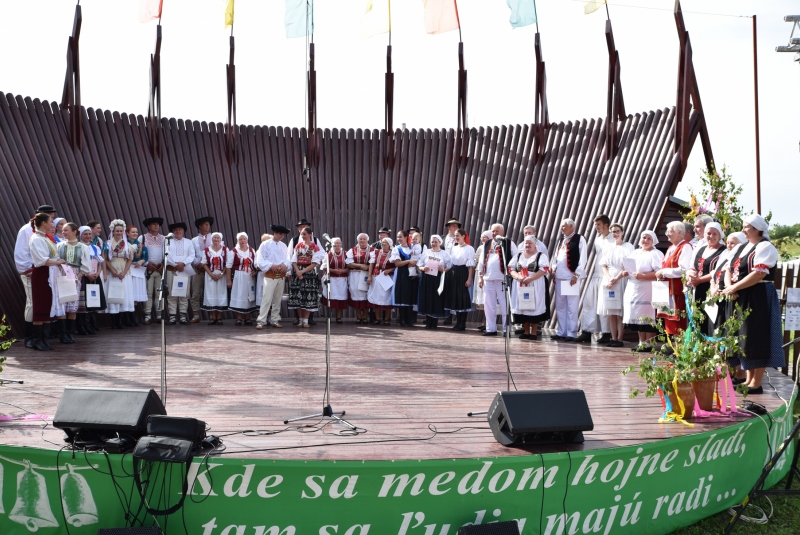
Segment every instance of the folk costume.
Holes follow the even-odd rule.
[[[133,258],[135,253],[128,244],[127,237],[117,242],[112,236],[104,245],[104,253],[109,266],[117,273],[123,272],[128,264]],[[131,313],[135,310],[132,277],[130,271],[121,280],[124,293],[123,303],[107,303],[106,313],[112,314]],[[106,284],[107,291],[110,284],[118,284],[111,280],[116,279],[119,281],[118,277],[109,271],[107,274],[108,280]],[[120,328],[122,319],[118,316],[111,319],[115,327]]]
[[[599,303],[600,297],[604,289],[604,282],[603,260],[606,254],[606,249],[615,245],[615,240],[610,232],[604,237],[598,233],[593,242],[594,262],[592,274],[585,283],[583,307],[581,315],[580,325],[582,333],[610,333],[608,314],[601,313],[603,306]],[[629,251],[633,252],[633,245]]]
[[[140,261],[144,261],[141,268],[132,265],[131,270],[133,293],[133,298],[134,302],[139,302],[146,303],[148,299],[147,289],[146,268],[149,257],[147,248],[142,246],[138,239],[133,241],[128,238],[128,243],[134,253],[132,264]]]
[[[162,234],[158,233],[154,235],[148,232],[139,237],[139,241],[147,251],[148,259],[146,278],[146,292],[147,298],[144,311],[144,323],[148,325],[151,321],[151,315],[156,321],[160,320],[160,313],[157,309],[153,317],[153,305],[159,306],[156,302],[162,282],[162,274],[164,258],[165,242],[165,238]],[[163,218],[157,217],[153,217],[144,220],[142,225],[146,228],[153,223],[163,224]]]
[[[607,317],[611,315],[618,316],[623,316],[624,303],[623,296],[625,291],[627,280],[625,277],[619,279],[612,289],[620,299],[620,306],[612,306],[606,303],[606,298],[609,289],[606,287],[610,280],[604,273],[601,267],[603,275],[598,291],[597,308],[596,312],[598,316],[607,318],[604,321],[608,323]],[[601,266],[605,267],[608,271],[611,278],[616,277],[623,269],[623,259],[634,253],[635,249],[631,243],[625,242],[620,245],[613,243],[606,245],[603,256],[600,261]],[[584,302],[584,310],[586,305]]]
[[[629,257],[636,262],[636,271],[629,274],[623,297],[623,325],[625,329],[638,332],[650,332],[655,333],[659,331],[652,325],[656,318],[656,310],[652,304],[652,280],[638,280],[633,277],[634,273],[652,273],[661,269],[664,257],[663,253],[654,247],[650,251],[639,247]],[[654,244],[659,243],[652,232]]]
[[[575,232],[563,238],[556,250],[556,254],[551,264],[551,269],[554,274],[555,282],[555,297],[556,311],[558,318],[558,325],[557,336],[563,338],[575,338],[578,333],[578,323],[580,300],[580,295],[563,295],[562,288],[562,283],[569,284],[574,276],[577,280],[575,284],[579,285],[582,279],[586,277],[585,267],[586,263],[586,243],[584,238]],[[591,311],[596,314],[596,308]]]
[[[292,268],[287,246],[283,242],[270,239],[261,243],[257,253],[256,261],[260,274],[263,278],[262,299],[256,328],[261,328],[268,324],[280,327],[281,312],[280,308],[284,289],[285,275],[290,272]],[[288,229],[280,225],[272,225],[270,229],[274,232],[288,233]],[[271,316],[267,316],[272,308]]]
[[[101,310],[105,310],[107,305],[103,288],[103,263],[104,261],[101,248],[95,245],[90,244],[84,244],[89,258],[89,270],[84,277],[81,278],[79,294],[78,308],[76,320],[77,334],[88,334],[92,335],[96,333],[96,328],[94,324],[92,313]],[[96,285],[98,288],[91,288],[99,293],[99,306],[87,307],[87,285]],[[79,234],[91,229],[87,226],[83,226],[79,228]]]
[[[692,248],[688,241],[685,240],[676,245],[672,245],[668,250],[662,262],[662,272],[669,285],[669,290],[671,310],[658,312],[657,317],[663,318],[666,333],[672,335],[678,335],[687,328],[687,318],[680,313],[685,313],[686,306],[682,275],[692,267]]]
[[[200,310],[211,310],[204,307],[204,301],[203,297],[206,278],[205,272],[201,265],[205,250],[212,246],[212,231],[206,234],[199,234],[191,240],[195,252],[194,261],[192,266],[195,271],[191,283],[191,305],[193,317],[191,323],[196,323],[200,321]],[[213,225],[214,217],[206,216],[195,220],[194,224],[197,229],[204,223],[207,222]],[[218,301],[217,298],[212,301]]]
[[[393,278],[395,267],[391,260],[392,252],[391,248],[394,242],[389,238],[383,238],[389,242],[390,251],[385,252],[381,249],[375,249],[371,252],[369,264],[372,266],[372,277],[368,292],[368,301],[370,306],[377,311],[391,311],[392,307],[393,286],[385,291],[376,278],[382,273]]]
[[[350,269],[348,277],[349,307],[359,310],[363,310],[369,307],[367,299],[368,290],[360,290],[359,287],[361,281],[368,277],[368,271],[363,271],[359,269]],[[368,245],[365,249],[357,245],[347,251],[345,263],[349,266],[354,263],[368,265],[370,262],[370,255],[374,249]]]
[[[235,312],[248,315],[257,310],[256,301],[257,284],[256,253],[254,249],[248,245],[247,250],[242,250],[238,245],[228,250],[226,267],[230,269],[233,277],[230,295],[229,309]]]
[[[497,333],[497,314],[499,306],[502,317],[503,333],[507,327],[507,306],[503,283],[504,278],[508,275],[507,266],[512,256],[516,254],[516,247],[510,248],[507,244],[514,245],[509,241],[492,240],[487,241],[484,248],[485,252],[482,264],[482,275],[484,295],[484,313],[486,321],[486,334]]]
[[[46,261],[58,258],[58,254],[55,241],[53,237],[43,232],[37,230],[31,237],[29,246],[33,267],[31,274],[32,308],[32,322],[49,322],[56,318],[51,314],[54,296],[52,287],[55,283],[55,278],[61,270],[56,266],[47,266]],[[51,287],[51,269],[55,272]]]
[[[407,264],[402,266],[396,266],[394,274],[393,298],[392,305],[398,308],[398,312],[401,325],[406,326],[411,326],[411,315],[412,309],[417,303],[416,285],[409,274],[412,267],[416,273],[416,267]],[[393,249],[389,261],[391,262],[404,261],[411,261],[416,263],[422,252],[420,246],[415,244],[410,245],[398,243]]]
[[[420,278],[418,294],[418,314],[428,316],[426,327],[435,329],[439,320],[451,315],[445,310],[444,279],[446,273],[438,268],[447,271],[451,266],[451,256],[444,250],[435,251],[428,248],[420,257],[417,264],[418,268],[436,269],[435,273],[431,271],[420,272]],[[438,238],[441,244],[442,239],[435,235],[431,238]],[[438,291],[441,286],[442,292]]]
[[[30,249],[30,241],[34,231],[30,222],[24,225],[19,229],[15,243],[14,256],[15,266],[22,282],[26,297],[24,313],[25,329],[25,337],[26,347],[32,347],[33,341],[32,327],[33,315],[31,288],[31,277],[34,267]]]
[[[473,288],[472,301],[476,310],[483,310],[485,297],[484,290],[479,283],[479,279],[482,275],[483,271],[486,243],[491,243],[492,236],[491,231],[486,230],[481,236],[480,238],[487,237],[489,241],[481,244],[477,249],[475,253],[475,272],[472,287]]]
[[[320,300],[320,282],[316,268],[302,274],[302,279],[294,272],[289,285],[289,295],[288,308],[293,309],[300,309],[315,313],[319,308]],[[308,244],[302,241],[295,247],[290,263],[297,265],[299,269],[304,269],[313,264],[321,265],[325,258],[325,252],[313,241]]]
[[[342,249],[338,255],[332,250],[327,253],[322,264],[322,269],[330,279],[330,297],[328,294],[327,284],[323,282],[322,287],[322,304],[330,308],[337,310],[343,310],[348,308],[349,302],[349,292],[348,287],[350,274],[346,267],[347,253]]]
[[[475,268],[475,251],[473,247],[467,244],[461,246],[456,243],[449,251],[451,259],[451,268],[445,275],[445,308],[449,314],[456,314],[456,323],[455,330],[465,330],[467,315],[472,309],[472,299],[471,292],[473,284],[468,288],[465,283],[470,279],[470,268]]]
[[[180,297],[174,295],[174,283],[176,276],[182,275],[186,277],[187,291],[187,295],[191,296],[191,286],[190,282],[194,273],[191,267],[194,263],[196,253],[192,241],[185,237],[180,239],[171,239],[169,246],[169,254],[167,258],[167,288],[169,292],[168,305],[169,323],[173,325],[178,321],[182,324],[188,324],[188,308],[190,297]],[[186,223],[173,223],[169,227],[170,232],[179,227],[186,231]],[[177,264],[181,263],[184,267],[184,271],[178,271]]]
[[[223,311],[228,309],[228,298],[227,279],[223,276],[215,281],[203,268],[202,270],[204,279],[203,284],[203,301],[200,309],[208,312],[215,311]],[[225,245],[220,245],[220,249],[216,252],[211,245],[203,251],[200,262],[201,266],[207,266],[212,273],[216,275],[224,275],[231,252]]]
[[[514,271],[525,277],[531,276],[538,272],[542,272],[546,274],[527,285],[522,285],[521,281],[514,279],[511,289],[511,307],[515,322],[523,324],[527,323],[536,324],[549,320],[550,316],[547,305],[547,293],[546,289],[548,282],[547,274],[550,275],[549,259],[546,254],[538,251],[527,257],[524,251],[520,252],[512,258],[508,265],[509,271]],[[520,294],[525,292],[532,292],[534,303],[532,308],[521,308]]]

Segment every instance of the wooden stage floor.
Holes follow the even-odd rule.
[[[321,411],[325,377],[325,328],[320,318],[318,326],[302,330],[286,322],[282,330],[235,327],[230,319],[222,325],[167,326],[168,368],[167,414],[206,420],[210,434],[223,436],[227,456],[304,460],[353,460],[463,458],[526,455],[528,451],[504,447],[495,441],[484,416],[467,418],[468,411],[485,411],[498,390],[507,390],[503,338],[481,337],[472,324],[465,333],[455,333],[445,326],[431,332],[418,325],[413,328],[357,325],[351,320],[332,326],[332,353],[331,402],[334,410],[346,410],[346,419],[361,429],[359,436],[339,435],[344,428],[336,424],[300,429],[282,424],[284,419]],[[511,367],[518,390],[579,388],[585,391],[595,426],[582,445],[568,446],[572,450],[621,447],[729,426],[731,418],[698,419],[694,428],[678,424],[659,424],[660,402],[657,398],[629,398],[630,388],[644,385],[635,375],[623,376],[619,372],[637,359],[627,348],[614,349],[585,344],[511,340]],[[65,386],[81,386],[160,389],[160,326],[153,325],[114,331],[106,329],[94,336],[80,336],[76,345],[54,344],[55,352],[29,351],[17,343],[8,352],[3,378],[25,380],[23,385],[8,384],[0,388],[0,413],[16,417],[29,413],[53,416]],[[0,443],[53,449],[63,444],[63,432],[38,420],[0,421]],[[791,395],[792,381],[772,368],[764,381],[765,394],[750,397],[772,411]],[[548,445],[538,451],[566,451]]]

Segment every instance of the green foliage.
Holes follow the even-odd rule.
[[[737,304],[734,313],[713,333],[712,340],[705,338],[699,328],[692,328],[691,323],[682,336],[671,336],[666,333],[663,324],[656,322],[651,322],[660,331],[655,339],[663,343],[659,349],[654,348],[655,353],[640,358],[639,364],[625,368],[622,372],[624,376],[633,371],[638,371],[638,377],[644,380],[647,386],[644,396],[651,397],[657,394],[659,385],[667,392],[672,392],[672,383],[677,373],[678,382],[691,382],[717,376],[719,367],[723,374],[727,373],[726,357],[735,356],[744,338],[737,334],[749,311],[743,311]],[[722,307],[724,297],[718,296],[703,303],[697,303],[690,298],[691,314],[695,325],[699,327],[706,320],[700,308],[706,304],[716,303]],[[632,388],[630,397],[636,397],[639,393],[638,389]],[[681,315],[685,317],[686,313],[681,310]]]
[[[704,170],[701,179],[702,185],[699,195],[690,190],[691,196],[689,207],[684,213],[685,220],[692,221],[699,215],[704,214],[710,215],[715,221],[719,222],[723,230],[727,234],[741,230],[744,218],[748,215],[738,203],[738,199],[742,192],[742,187],[733,181],[733,177],[727,173],[727,168],[723,167],[718,173],[715,169]]]
[[[3,316],[0,320],[0,353],[8,350],[15,341],[14,339],[9,336],[11,329],[6,323],[6,316]],[[0,357],[0,372],[2,372],[3,368],[2,366],[6,359],[5,357]]]
[[[792,225],[783,225],[777,224],[772,227],[769,232],[770,236],[770,240],[777,248],[783,260],[790,260],[798,256],[800,248],[800,223]]]

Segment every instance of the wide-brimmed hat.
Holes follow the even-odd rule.
[[[385,226],[383,227],[381,227],[378,231],[379,235],[381,233],[385,233],[390,234],[392,233],[391,229]]]
[[[276,232],[284,234],[286,234],[290,233],[290,229],[282,225],[276,224],[272,224],[270,228],[271,228],[272,232]]]
[[[175,222],[177,223],[173,223],[168,226],[169,231],[172,232],[177,228],[182,228],[186,233],[188,230],[188,228],[185,222]]]
[[[52,213],[57,211],[53,206],[46,204],[44,204],[39,206],[36,210],[37,213]]]
[[[311,224],[307,219],[303,218],[302,218],[296,223],[295,227],[296,226],[306,225],[311,226]]]
[[[448,220],[445,226],[445,227],[449,227],[452,224],[456,224],[460,229],[462,226],[462,224],[456,219],[454,218],[450,218],[452,219]]]
[[[214,223],[214,218],[210,216],[204,216],[195,220],[194,223],[195,227],[198,228],[204,223],[207,222],[211,225],[215,224]]]
[[[144,227],[149,227],[151,224],[156,223],[160,226],[162,226],[164,221],[163,218],[159,217],[151,217],[144,219],[142,223]]]
[[[418,226],[411,226],[410,228],[409,226],[409,231],[411,231],[416,232],[421,234],[421,232]]]

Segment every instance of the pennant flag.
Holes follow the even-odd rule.
[[[606,0],[585,0],[584,13],[589,14],[594,12],[599,9],[602,5],[606,4]]]
[[[537,18],[535,6],[535,0],[507,0],[508,7],[511,9],[510,23],[513,28],[518,28],[537,23]]]
[[[232,26],[234,23],[234,0],[227,0],[227,4],[225,12],[225,28]]]
[[[291,38],[304,37],[313,33],[314,30],[313,25],[313,0],[285,0],[285,23],[286,37]]]
[[[159,19],[161,17],[162,7],[162,0],[139,0],[138,10],[140,22],[145,23],[155,19]]]
[[[424,6],[424,19],[426,32],[429,34],[438,34],[459,29],[459,24],[455,0],[423,0]]]
[[[365,12],[361,19],[362,37],[369,38],[379,34],[387,33],[391,31],[390,7],[390,0],[365,0]]]

